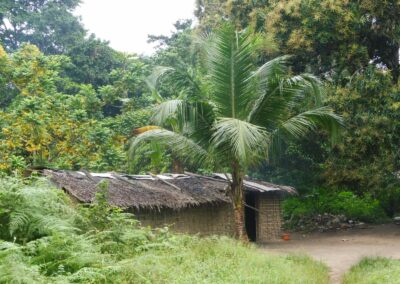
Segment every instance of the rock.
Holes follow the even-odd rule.
[[[342,223],[340,226],[341,229],[346,230],[352,227],[350,225],[346,223]]]
[[[368,225],[362,222],[360,222],[356,224],[355,227],[359,229],[364,229],[368,228]]]
[[[297,228],[301,231],[316,231],[323,232],[331,230],[333,231],[342,230],[346,230],[355,227],[363,229],[369,227],[365,223],[361,223],[351,219],[346,218],[346,216],[342,214],[337,215],[325,213],[323,214],[319,214],[309,217],[300,217],[297,223]],[[400,226],[400,215],[398,221]]]

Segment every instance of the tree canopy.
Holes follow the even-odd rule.
[[[79,20],[72,12],[79,4],[81,0],[42,0],[38,1],[18,0],[5,0],[0,3],[0,41],[8,51],[14,51],[20,47],[22,43],[30,43],[39,47],[41,51],[47,54],[57,54],[64,53],[76,44],[84,39],[86,32]]]

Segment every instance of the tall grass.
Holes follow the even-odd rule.
[[[350,271],[345,275],[343,283],[346,284],[400,284],[400,260],[389,259],[385,258],[365,258],[358,264],[352,267]]]
[[[45,180],[28,181],[12,178],[0,178],[0,283],[328,283],[327,267],[306,257],[295,256],[281,257],[268,255],[257,251],[254,246],[246,245],[225,237],[200,238],[195,236],[178,235],[170,233],[167,229],[156,229],[144,228],[130,215],[107,205],[107,184],[100,184],[96,202],[87,208],[74,204],[59,190],[55,189]]]
[[[134,279],[139,283],[283,283],[328,283],[327,268],[323,265],[303,256],[291,256],[283,257],[273,256],[258,252],[253,246],[244,245],[231,239],[222,237],[206,238],[182,237],[179,245],[171,250],[151,252],[139,255],[133,261],[129,260],[123,262],[124,268],[124,273],[115,276],[119,283],[130,283]],[[140,275],[140,279],[137,279],[136,275]]]

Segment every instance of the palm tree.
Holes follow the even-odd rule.
[[[329,107],[321,105],[322,88],[319,80],[310,74],[290,75],[287,66],[288,56],[278,57],[255,69],[254,56],[257,51],[258,38],[246,31],[238,32],[230,25],[225,25],[214,34],[210,35],[204,45],[206,55],[204,61],[208,73],[201,84],[197,84],[198,92],[191,92],[187,97],[181,96],[177,99],[163,101],[158,104],[155,114],[155,122],[159,127],[142,133],[134,138],[131,145],[132,154],[143,142],[155,141],[169,148],[174,154],[187,162],[212,165],[213,169],[225,172],[229,183],[227,193],[231,198],[235,214],[236,234],[239,239],[246,238],[244,227],[243,179],[249,166],[265,160],[278,143],[293,138],[299,138],[320,127],[328,131],[332,138],[336,137],[342,121]],[[181,70],[165,69],[159,75],[182,74]],[[174,128],[167,123],[171,118],[174,122]]]

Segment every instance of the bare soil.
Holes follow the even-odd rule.
[[[332,283],[340,283],[342,277],[351,267],[356,264],[364,257],[384,257],[400,259],[400,225],[390,224],[370,226],[364,229],[350,229],[346,231],[339,231],[307,234],[295,233],[290,233],[291,241],[276,241],[264,244],[261,249],[270,253],[282,254],[295,253],[306,254],[325,263],[330,269],[330,274]]]

